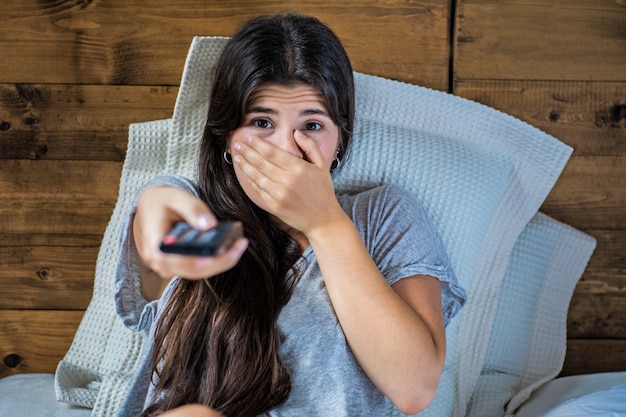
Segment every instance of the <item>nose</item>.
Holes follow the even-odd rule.
[[[302,158],[303,154],[301,150],[297,144],[295,140],[295,130],[290,128],[288,129],[284,129],[276,130],[272,136],[271,141],[274,145],[279,147],[295,156]]]

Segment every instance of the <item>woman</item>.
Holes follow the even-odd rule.
[[[348,154],[354,120],[354,89],[351,66],[341,43],[328,27],[311,17],[289,14],[256,18],[241,27],[226,46],[218,63],[199,157],[199,185],[176,176],[157,178],[140,190],[122,242],[116,299],[119,313],[129,327],[146,334],[145,356],[120,414],[152,416],[166,412],[234,416],[278,415],[325,416],[385,415],[385,396],[405,413],[412,414],[425,409],[434,396],[445,358],[445,325],[464,302],[464,293],[457,283],[438,235],[419,203],[407,192],[387,185],[356,195],[335,195],[331,173]],[[242,221],[246,234],[225,253],[211,258],[162,254],[157,246],[172,225],[181,220],[202,231],[215,226],[217,219]]]

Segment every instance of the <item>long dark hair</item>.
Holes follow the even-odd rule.
[[[341,43],[330,29],[315,18],[294,14],[281,14],[255,18],[242,26],[226,45],[217,65],[205,130],[200,148],[199,171],[199,187],[201,196],[219,219],[236,219],[243,222],[250,245],[235,268],[209,279],[197,281],[180,279],[157,325],[153,366],[156,374],[157,401],[143,413],[152,416],[188,403],[201,403],[230,416],[255,416],[268,411],[286,400],[290,392],[290,377],[279,356],[280,336],[276,323],[280,311],[290,298],[297,275],[291,269],[302,252],[296,242],[273,222],[271,217],[249,199],[237,181],[233,168],[223,158],[229,134],[243,123],[247,102],[257,87],[270,82],[285,85],[305,83],[318,89],[325,101],[330,116],[340,129],[339,158],[345,158],[351,138],[354,119],[354,86],[351,66]]]

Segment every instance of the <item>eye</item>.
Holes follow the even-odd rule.
[[[322,129],[323,126],[320,123],[316,122],[309,122],[305,124],[305,130],[310,131],[316,131]]]
[[[263,129],[267,129],[272,127],[272,125],[270,121],[266,119],[256,119],[252,121],[252,125],[259,128]]]

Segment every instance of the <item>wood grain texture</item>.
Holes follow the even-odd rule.
[[[567,335],[571,338],[585,338],[626,339],[626,274],[626,230],[584,230],[597,240],[597,246],[581,279],[575,289],[571,302],[568,317]]]
[[[597,239],[597,247],[573,295],[568,316],[568,347],[563,375],[626,370],[625,354],[626,330],[626,74],[626,8],[621,2],[586,0],[565,1],[515,0],[462,0],[457,2],[454,23],[452,91],[458,95],[495,108],[512,115],[552,135],[574,148],[573,155],[541,209],[546,214],[582,230]]]
[[[626,156],[578,157],[574,156],[570,158],[558,181],[546,200],[541,210],[559,220],[581,229],[604,229],[623,230],[626,226]]]
[[[124,161],[129,124],[171,117],[179,87],[137,86],[50,85],[42,84],[0,84],[0,159],[39,159]]]
[[[74,334],[82,318],[83,311],[71,311],[55,310],[51,311],[29,310],[0,310],[0,364],[0,378],[17,373],[54,372],[58,363],[63,357],[70,346]]]
[[[116,202],[122,163],[105,161],[23,160],[0,160],[0,199],[4,202],[0,207],[0,233],[32,234],[103,234]]]
[[[516,117],[563,141],[574,148],[574,156],[626,156],[626,82],[549,81],[491,80],[469,80],[463,79],[455,81],[455,94],[500,110]]]
[[[188,47],[194,35],[229,36],[243,22],[258,14],[292,10],[314,15],[330,25],[344,43],[356,70],[446,90],[448,82],[449,30],[450,3],[446,0],[430,0],[408,3],[404,1],[358,1],[346,0],[329,2],[271,1],[262,2],[213,0],[200,2],[153,0],[148,7],[140,0],[95,2],[42,2],[24,1],[2,1],[0,8],[3,23],[0,29],[0,49],[4,58],[0,62],[0,72],[5,83],[178,85]],[[50,67],[53,71],[40,71]]]
[[[626,64],[626,37],[623,32],[626,25],[626,7],[615,1],[581,0],[555,0],[551,1],[535,0],[463,0],[457,2],[456,39],[454,72],[457,79],[520,80],[623,81]]]
[[[77,310],[86,309],[91,297],[93,285],[98,246],[84,247],[79,246],[69,247],[56,245],[54,246],[0,246],[0,285],[4,289],[0,298],[0,309],[36,309],[49,310],[53,309],[68,310],[73,309]]]
[[[626,340],[622,339],[568,339],[567,351],[563,368],[561,374],[562,376],[600,372],[607,372],[622,371],[626,370]]]

